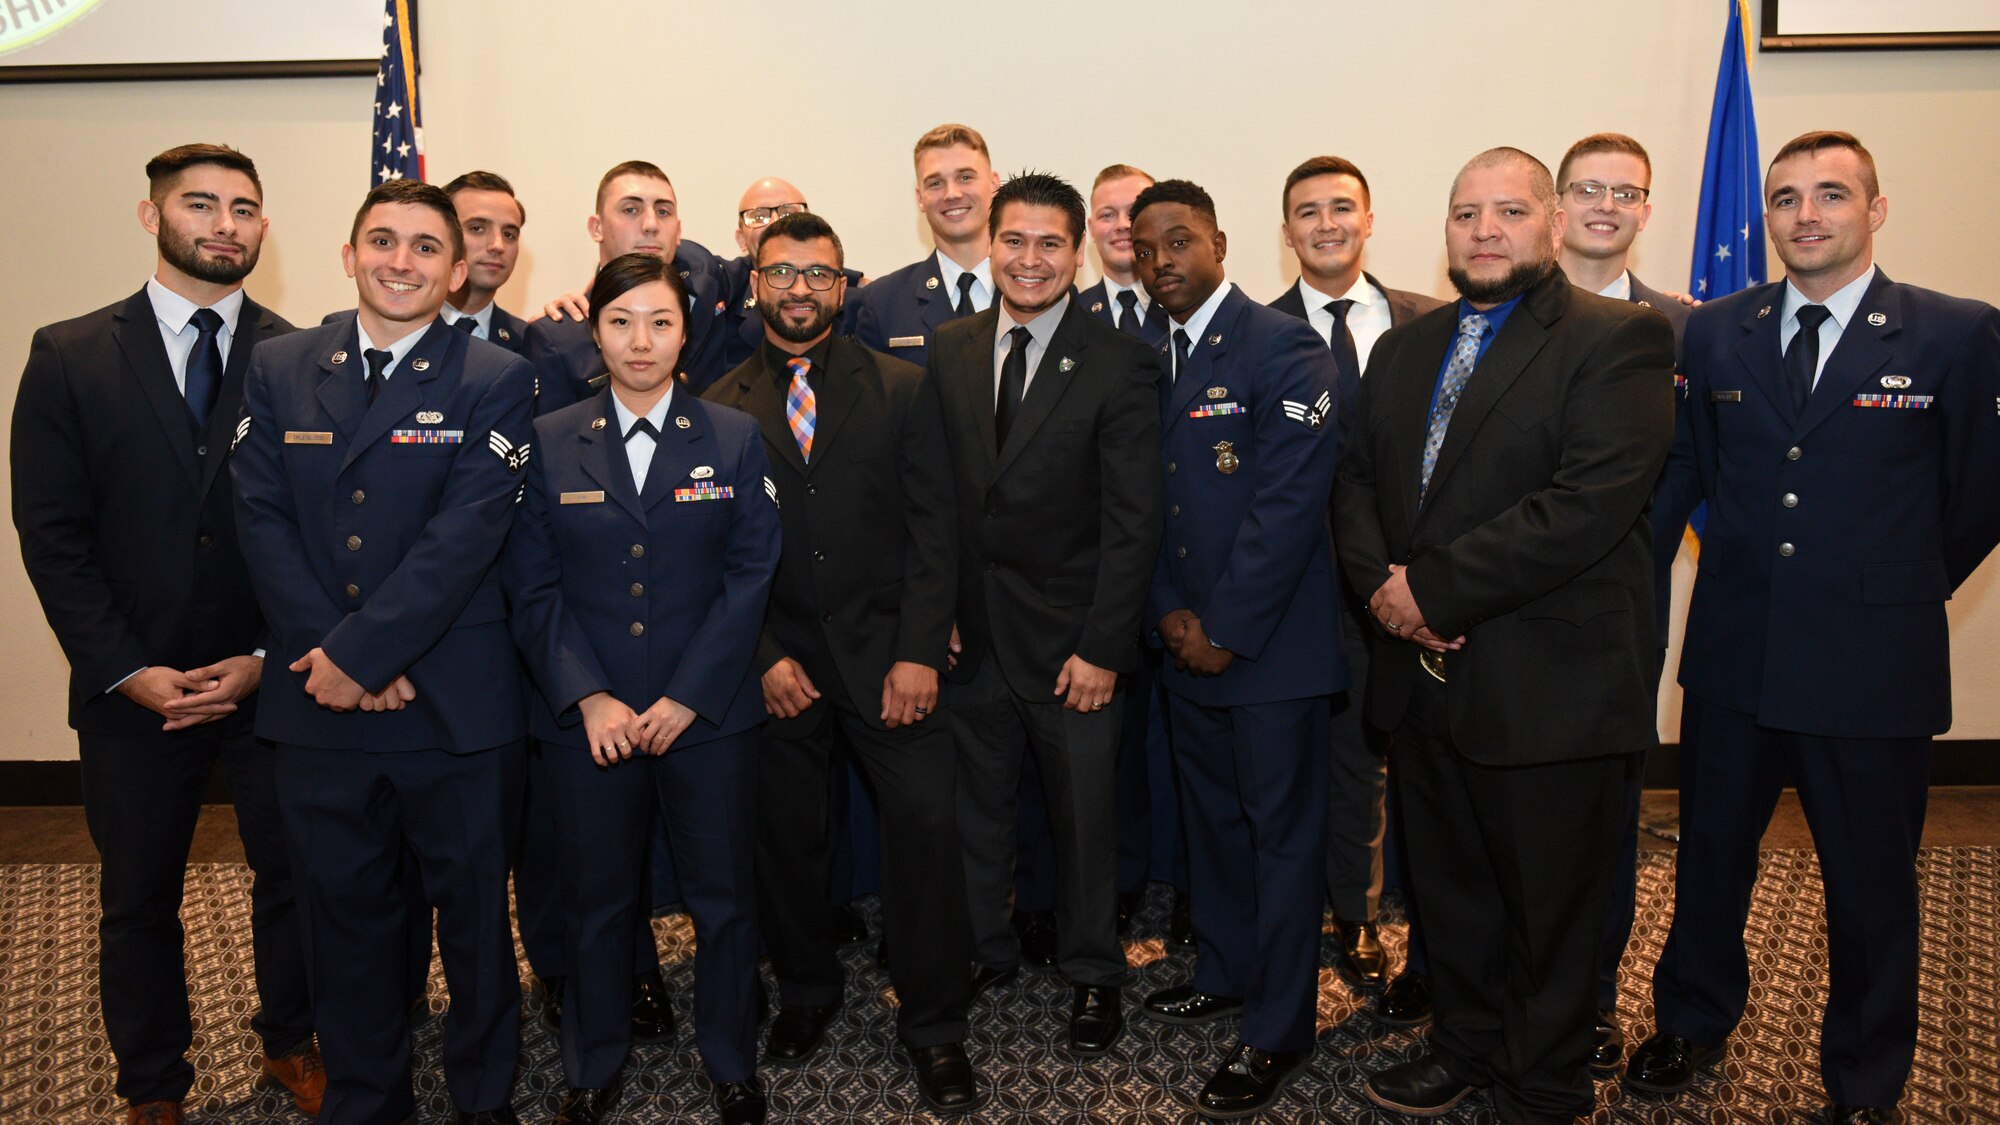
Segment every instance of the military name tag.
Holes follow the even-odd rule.
[[[289,444],[331,445],[333,436],[331,432],[286,431],[284,435],[284,443]]]
[[[601,490],[562,492],[559,497],[559,503],[563,505],[602,503],[605,499],[605,493]]]
[[[920,336],[909,336],[891,337],[888,341],[888,346],[892,348],[903,347],[920,347],[925,345],[924,337]]]
[[[1733,403],[1742,401],[1742,390],[1719,390],[1710,392],[1708,397],[1711,403]]]

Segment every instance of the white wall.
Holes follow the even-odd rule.
[[[424,92],[432,180],[482,166],[511,177],[530,211],[523,265],[502,301],[522,313],[584,282],[596,257],[582,230],[597,176],[622,158],[654,159],[674,176],[691,236],[731,256],[734,203],[748,181],[775,173],[793,180],[842,233],[854,265],[881,274],[927,252],[911,189],[910,145],[923,129],[953,119],[983,130],[1000,169],[1047,168],[1085,185],[1098,167],[1118,160],[1207,185],[1231,239],[1231,276],[1258,298],[1274,297],[1293,271],[1276,229],[1282,176],[1304,156],[1331,151],[1358,161],[1373,183],[1376,229],[1368,265],[1389,284],[1444,294],[1441,219],[1450,178],[1463,159],[1492,144],[1515,144],[1554,162],[1572,139],[1604,128],[1633,133],[1653,151],[1656,211],[1634,266],[1657,287],[1685,286],[1707,120],[1726,8],[1722,0],[1620,7],[1591,0],[1543,0],[1532,5],[1158,2],[1149,5],[1023,2],[965,8],[913,2],[769,6],[602,0],[559,7],[529,0],[422,0]],[[10,402],[33,328],[125,297],[143,282],[154,252],[133,217],[148,156],[189,139],[230,142],[259,160],[273,231],[250,291],[299,324],[354,301],[336,252],[366,186],[370,78],[0,87],[0,197],[8,217],[0,251],[0,401]],[[1894,277],[2000,303],[2000,264],[1981,208],[2000,172],[1990,129],[2000,117],[2000,53],[1984,51],[1760,55],[1752,65],[1764,152],[1807,128],[1849,128],[1876,152],[1891,210],[1877,250]],[[75,746],[64,725],[65,665],[22,573],[11,525],[0,536],[0,758],[69,758]],[[1954,600],[1956,737],[2000,738],[2000,566],[1989,562]],[[1670,738],[1679,702],[1662,704]]]

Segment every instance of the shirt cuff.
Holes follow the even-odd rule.
[[[260,660],[266,658],[266,648],[260,647],[253,650],[250,655]]]
[[[146,669],[142,666],[121,678],[105,690],[103,694],[109,695],[115,693],[124,683]]]

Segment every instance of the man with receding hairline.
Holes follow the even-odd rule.
[[[1370,672],[1367,719],[1395,735],[1395,782],[1416,900],[1425,926],[1436,1015],[1426,1054],[1370,1076],[1364,1092],[1375,1105],[1408,1115],[1441,1115],[1484,1088],[1503,1122],[1567,1122],[1591,1112],[1592,995],[1627,758],[1654,743],[1651,548],[1645,510],[1673,435],[1672,330],[1658,312],[1587,293],[1570,284],[1555,261],[1565,222],[1548,169],[1520,149],[1498,148],[1475,156],[1454,179],[1444,228],[1450,276],[1462,299],[1386,332],[1375,345],[1341,465],[1334,510],[1346,571],[1384,637]]]

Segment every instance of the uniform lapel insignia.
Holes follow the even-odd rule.
[[[685,430],[691,428],[691,423],[687,417],[676,415],[675,422],[677,428]]]
[[[605,428],[606,424],[606,418],[600,417],[592,420],[589,427],[593,430],[601,430]]]
[[[509,330],[503,327],[497,330],[497,335],[500,340],[510,340],[511,336]]]
[[[933,290],[937,289],[940,283],[938,278],[934,276],[927,279],[925,285],[926,289]]]
[[[411,364],[412,370],[419,372],[426,371],[430,366],[430,362],[424,358],[417,358]]]
[[[441,412],[433,411],[418,411],[415,416],[415,421],[421,425],[435,425],[443,422],[443,416]]]
[[[691,470],[690,475],[691,479],[700,480],[712,478],[714,474],[714,470],[711,466],[705,465],[700,465]]]
[[[336,365],[345,363],[348,358],[348,353],[343,350],[334,352],[330,359],[331,362]]]
[[[1069,357],[1062,357],[1059,363],[1059,371],[1066,373],[1072,370],[1075,366],[1075,361]]]
[[[1222,343],[1223,337],[1219,334],[1214,334],[1209,337],[1207,342],[1211,346],[1218,346]]]
[[[1094,314],[1103,312],[1104,307],[1104,303],[1100,301],[1092,303],[1089,311]]]
[[[1759,319],[1765,318],[1769,314],[1771,310],[1770,306],[1767,305],[1759,309],[1758,313],[1756,314]]]
[[[1881,377],[1880,384],[1885,388],[1898,390],[1908,388],[1913,381],[1906,375],[1892,375]]]
[[[1331,401],[1329,392],[1322,392],[1321,396],[1310,406],[1290,400],[1281,400],[1282,407],[1287,417],[1306,426],[1310,430],[1319,430],[1331,408]]]
[[[497,431],[489,431],[489,446],[506,465],[510,472],[519,472],[526,466],[529,460],[530,443],[524,442],[517,446]]]
[[[1887,321],[1886,315],[1880,312],[1870,313],[1867,319],[1870,326],[1880,327],[1885,325]]]

